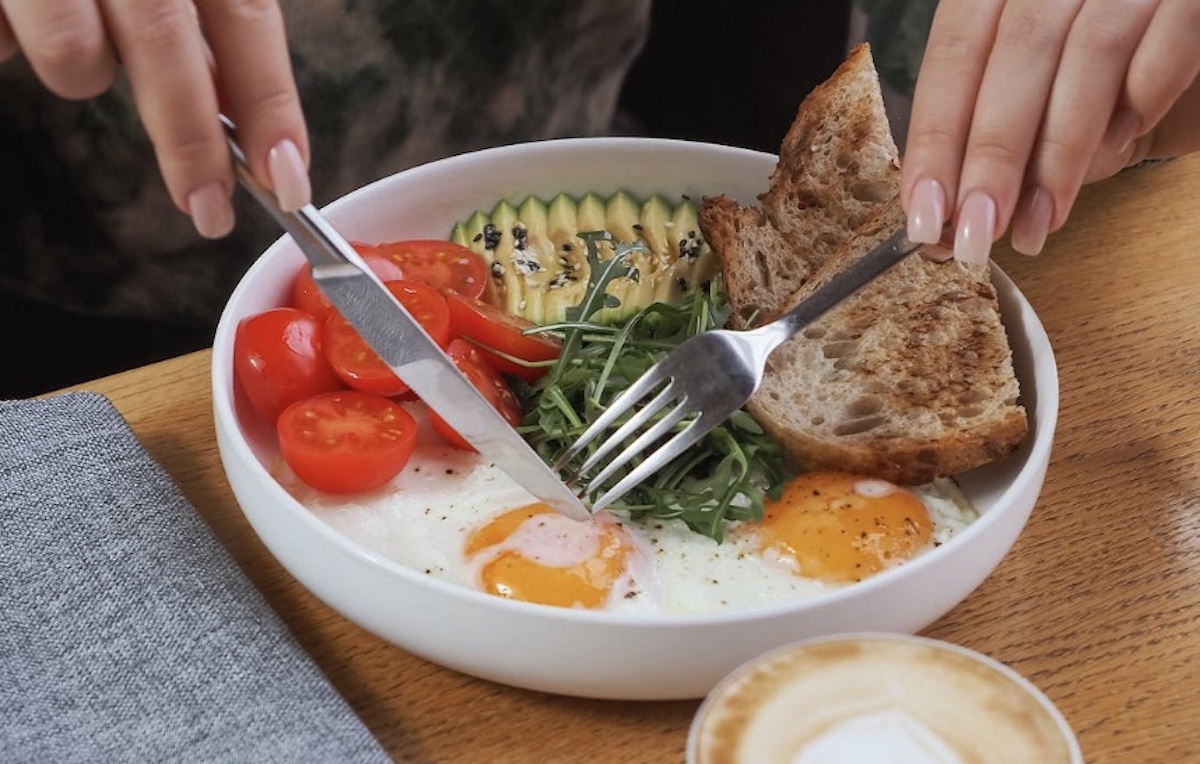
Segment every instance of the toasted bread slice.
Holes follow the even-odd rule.
[[[1023,440],[1028,427],[995,290],[986,267],[969,268],[952,260],[939,262],[914,254],[780,347],[769,359],[766,379],[747,407],[799,469],[842,469],[906,484],[919,484],[974,468],[1010,453]],[[890,135],[883,141],[887,117],[874,107],[879,85],[864,86],[862,49],[804,103],[790,133],[829,150],[812,153],[808,160],[786,142],[768,192],[761,197],[764,210],[744,208],[723,197],[702,200],[700,226],[718,255],[735,315],[759,323],[786,312],[850,258],[859,257],[906,223],[898,197],[898,171],[880,158],[895,150]],[[841,167],[873,172],[869,182],[889,183],[890,192],[856,193],[854,187],[865,181]],[[847,113],[868,114],[876,125],[860,125],[852,141],[842,134]],[[789,212],[787,199],[801,199],[799,188],[819,198]],[[816,109],[837,109],[823,129]],[[818,189],[817,178],[830,185]]]
[[[1008,455],[1027,433],[1027,415],[1018,402],[1019,388],[994,288],[984,267],[968,268],[952,260],[935,262],[914,254],[779,348],[769,359],[767,376],[747,408],[796,463],[806,469],[841,469],[908,484],[919,484],[973,468]],[[904,213],[897,199],[854,235],[845,248],[790,299],[797,302],[823,281],[823,276],[845,258],[858,257],[904,224]]]
[[[721,259],[724,286],[743,324],[752,317],[778,313],[785,298],[799,288],[850,236],[898,192],[899,162],[868,44],[858,45],[828,81],[816,87],[803,101],[783,141],[769,190],[761,196],[762,208],[743,208],[724,196],[708,200],[699,215],[710,244],[724,254]]]

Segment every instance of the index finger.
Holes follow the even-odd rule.
[[[901,198],[910,216],[910,235],[916,240],[934,244],[940,237],[947,207],[953,208],[953,201],[957,198],[962,159],[974,114],[976,101],[1005,0],[942,0],[936,10],[915,88],[901,178]]]
[[[153,146],[165,181],[175,204],[190,215],[201,234],[210,237],[224,236],[233,226],[233,212],[228,200],[234,186],[231,160],[217,117],[217,97],[198,20],[192,3],[186,0],[109,0],[103,4],[105,20],[129,79],[137,109]]]
[[[307,171],[309,144],[300,102],[290,63],[283,15],[278,3],[273,0],[198,0],[197,8],[214,59],[219,93],[226,113],[238,126],[239,139],[256,177],[274,189],[284,209],[296,209],[308,203],[311,195]]]

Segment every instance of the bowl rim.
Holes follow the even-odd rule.
[[[476,606],[550,620],[651,630],[745,623],[821,609],[893,584],[899,579],[915,575],[1000,522],[999,513],[987,511],[947,543],[863,581],[807,597],[694,613],[651,613],[564,608],[503,598],[431,576],[361,545],[315,515],[285,489],[254,454],[241,427],[233,400],[232,341],[236,323],[231,307],[240,302],[251,281],[285,250],[296,248],[285,234],[260,254],[239,281],[223,308],[214,337],[210,378],[216,427],[229,430],[232,453],[224,456],[245,462],[261,483],[265,481],[272,500],[283,503],[289,513],[330,542],[341,552],[407,581]],[[1028,392],[1022,379],[1022,396],[1037,392],[1033,411],[1028,413],[1031,435],[1022,447],[1025,463],[992,502],[998,505],[1030,489],[1049,461],[1058,414],[1060,393],[1057,368],[1047,333],[1032,307],[1011,279],[993,261],[991,268],[993,282],[999,288],[1004,325],[1019,317],[1038,373]],[[546,150],[570,150],[581,147],[609,149],[613,151],[675,149],[714,151],[775,163],[776,155],[744,148],[677,139],[634,137],[548,139],[482,149],[441,159],[380,178],[335,200],[321,209],[335,221],[339,211],[352,206],[359,199],[402,177],[408,179],[500,154],[508,159]]]

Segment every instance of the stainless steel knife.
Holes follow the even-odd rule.
[[[239,181],[289,233],[310,262],[314,281],[361,337],[418,396],[485,457],[538,498],[563,513],[581,520],[591,516],[589,508],[491,405],[357,255],[356,251],[311,204],[293,213],[282,211],[273,193],[255,179],[236,139],[236,128],[230,120],[221,117]]]

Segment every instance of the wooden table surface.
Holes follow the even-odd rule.
[[[1054,700],[1075,728],[1088,762],[1200,761],[1200,154],[1186,159],[1135,169],[1085,190],[1066,229],[1052,236],[1040,258],[1023,258],[998,245],[995,257],[1032,303],[1047,328],[1058,359],[1062,386],[1060,423],[1045,487],[1026,529],[1002,564],[970,597],[923,633],[987,653],[1024,673]],[[572,699],[509,688],[462,675],[411,656],[345,620],[302,588],[270,555],[243,518],[219,466],[210,410],[209,353],[204,351],[80,385],[110,396],[152,454],[176,480],[245,572],[397,761],[682,762],[686,731],[698,702],[618,702]]]

